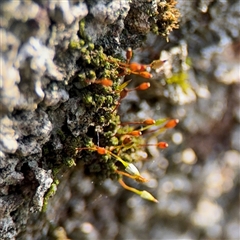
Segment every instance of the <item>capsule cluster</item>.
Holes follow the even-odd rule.
[[[118,180],[122,187],[139,195],[143,198],[154,202],[158,202],[149,192],[145,191],[141,191],[135,188],[129,186],[123,181],[123,177],[127,177],[141,183],[149,181],[141,175],[139,171],[133,163],[136,161],[140,160],[140,156],[138,159],[132,159],[131,157],[132,153],[136,153],[139,149],[143,149],[149,146],[158,147],[156,148],[164,149],[168,147],[168,145],[166,142],[162,141],[155,144],[147,144],[143,135],[154,132],[162,133],[168,129],[176,126],[178,122],[178,119],[162,119],[154,120],[150,118],[142,121],[135,122],[121,123],[116,132],[112,137],[115,138],[115,144],[103,147],[95,144],[87,147],[80,147],[76,148],[77,153],[86,150],[92,152],[96,152],[100,156],[105,157],[106,161],[110,161],[114,164],[111,165],[111,171],[118,176]],[[132,127],[135,125],[141,126],[139,127]],[[147,131],[154,127],[154,130]]]
[[[74,156],[77,162],[84,162],[85,173],[94,177],[99,181],[109,178],[114,180],[118,180],[122,187],[139,195],[143,198],[151,201],[158,202],[151,194],[146,191],[141,191],[129,186],[124,182],[123,178],[129,178],[142,183],[148,181],[141,174],[134,163],[143,159],[143,153],[147,156],[146,147],[154,147],[164,149],[168,147],[167,143],[163,141],[153,144],[149,144],[146,139],[151,134],[158,135],[170,128],[175,127],[179,120],[175,119],[159,119],[155,120],[151,118],[133,122],[122,122],[120,117],[119,108],[121,103],[127,95],[134,91],[143,91],[151,87],[147,80],[134,88],[127,88],[131,80],[125,80],[125,76],[133,74],[148,79],[152,78],[151,70],[155,70],[163,65],[165,61],[156,60],[149,64],[141,64],[136,62],[132,62],[133,53],[131,48],[127,48],[125,58],[121,58],[114,56],[108,56],[103,50],[101,46],[94,46],[89,37],[85,35],[84,28],[84,21],[81,21],[79,33],[80,39],[79,43],[70,42],[69,48],[80,52],[79,62],[81,67],[80,70],[72,80],[77,89],[72,92],[79,92],[80,103],[86,108],[86,113],[79,118],[79,122],[86,122],[87,130],[80,135],[82,140],[78,145],[72,143],[70,151],[68,149],[64,152],[75,152]],[[67,145],[73,141],[70,139]],[[76,129],[75,124],[72,128]]]

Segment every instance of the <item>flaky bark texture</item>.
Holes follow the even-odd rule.
[[[239,52],[238,1],[230,0],[225,2],[209,0],[195,1],[178,1],[177,8],[174,0],[134,1],[121,0],[51,1],[40,0],[31,2],[5,1],[0,2],[1,35],[0,138],[0,239],[175,239],[180,238],[205,239],[233,239],[239,237],[238,227],[237,206],[239,179],[239,152],[240,118],[238,102],[239,98]],[[76,79],[84,73],[88,78],[92,74],[91,69],[97,75],[101,69],[86,53],[95,46],[109,56],[119,56],[127,47],[138,48],[135,58],[138,62],[149,63],[161,56],[162,60],[168,60],[169,65],[159,73],[153,73],[154,77],[151,81],[152,88],[146,93],[132,95],[121,104],[122,119],[126,121],[150,117],[156,118],[165,117],[180,118],[181,124],[172,137],[166,134],[166,139],[174,141],[171,148],[163,154],[153,150],[148,151],[153,160],[144,165],[145,174],[153,179],[146,186],[158,196],[159,204],[149,204],[118,187],[114,182],[107,178],[115,178],[101,164],[96,165],[97,159],[89,159],[85,156],[74,158],[74,147],[85,146],[90,138],[97,138],[96,130],[108,125],[113,116],[107,115],[109,103],[101,98],[98,87],[81,85]],[[179,13],[176,8],[180,9],[182,15],[179,30],[177,30]],[[169,44],[165,39],[173,29],[173,34],[169,36]],[[137,83],[144,80],[132,77]]]

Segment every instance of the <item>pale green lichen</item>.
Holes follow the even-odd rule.
[[[184,92],[188,92],[186,91],[191,87],[188,81],[188,76],[187,72],[185,72],[181,71],[181,72],[176,73],[172,75],[173,76],[167,79],[166,80],[167,84],[175,84],[181,87]]]

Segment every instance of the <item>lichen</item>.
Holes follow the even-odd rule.
[[[190,85],[188,81],[188,76],[186,72],[181,72],[177,73],[173,74],[174,75],[167,79],[166,80],[167,84],[175,84],[181,87],[184,92],[188,92],[187,91],[190,87]]]

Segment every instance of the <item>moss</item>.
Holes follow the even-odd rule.
[[[59,182],[56,178],[53,182],[45,195],[42,209],[42,212],[45,212],[47,209],[48,202],[51,197],[54,196],[57,190],[57,185],[58,187]]]
[[[47,155],[48,161],[51,166],[55,180],[46,194],[43,208],[45,211],[48,200],[54,193],[57,187],[57,174],[67,167],[72,167],[80,162],[84,164],[85,173],[92,176],[99,181],[109,178],[117,180],[121,176],[116,172],[117,168],[116,163],[124,169],[126,167],[120,163],[118,158],[122,158],[125,162],[133,162],[141,159],[132,159],[131,154],[137,150],[139,145],[146,141],[142,138],[132,137],[132,143],[128,146],[123,145],[123,136],[134,130],[134,128],[128,126],[120,127],[120,118],[116,110],[116,105],[120,96],[119,92],[121,80],[119,76],[122,71],[119,67],[119,62],[125,61],[122,57],[108,56],[99,44],[100,40],[96,45],[91,41],[91,37],[87,36],[85,32],[85,21],[84,19],[79,22],[79,41],[71,40],[69,44],[69,51],[80,57],[76,60],[76,65],[80,65],[75,74],[71,79],[72,86],[78,86],[78,89],[71,88],[71,97],[78,98],[80,106],[87,111],[85,115],[80,117],[71,112],[75,121],[79,124],[78,129],[84,128],[78,138],[74,136],[68,129],[67,124],[57,131],[57,133],[63,146],[62,151],[51,152],[50,149],[54,149],[50,144],[43,153]],[[159,5],[158,12],[153,12],[150,4],[149,6],[147,19],[149,19],[149,23],[144,31],[148,32],[151,30],[156,33],[166,37],[173,28],[177,28],[178,11],[174,8],[175,4],[175,0],[168,0],[167,6]],[[99,154],[96,150],[95,146],[99,146],[108,149],[108,153],[112,151],[113,155],[109,154]],[[106,86],[97,81],[105,78],[109,79],[113,82],[112,86]],[[145,38],[143,34],[137,41],[133,40],[135,46]],[[170,85],[176,78],[168,79]],[[136,15],[133,20],[138,16],[139,11],[135,11]],[[139,24],[138,27],[143,25]],[[117,155],[117,159],[114,155]]]
[[[56,166],[52,167],[52,173],[55,178],[60,171],[61,171],[62,167],[62,166],[57,165],[59,166],[55,165]]]
[[[58,129],[57,132],[58,136],[59,136],[61,141],[64,141],[66,137],[65,136],[64,132],[60,129]]]
[[[175,8],[177,1],[173,0],[166,0],[166,1],[158,3],[158,9],[157,7],[158,14],[156,15],[156,19],[155,24],[152,25],[151,31],[156,34],[167,38],[170,33],[173,29],[175,29],[179,28],[179,20],[180,14],[179,10]]]
[[[79,41],[72,41],[74,40],[70,41],[69,46],[70,49],[76,49],[80,50],[82,45],[81,46],[81,42]]]
[[[92,92],[87,91],[89,92],[84,92],[82,97],[83,101],[83,103],[87,106],[94,106],[96,105],[94,101],[94,96],[90,93]]]
[[[79,34],[80,38],[85,40],[86,39],[85,28],[85,19],[82,19],[79,23]]]
[[[112,138],[111,136],[110,143],[112,146],[117,146],[119,143],[119,139],[117,137],[113,136]]]
[[[76,166],[75,160],[74,159],[70,157],[67,157],[63,159],[64,164],[68,167],[71,167]]]
[[[96,79],[96,75],[95,71],[91,70],[88,72],[87,78],[92,79]]]
[[[124,39],[128,39],[129,46],[136,45],[133,47],[138,47],[138,40],[140,36],[142,37],[141,42],[147,33],[152,32],[165,38],[167,38],[172,30],[178,28],[178,25],[180,14],[176,6],[177,1],[173,0],[166,0],[164,1],[148,1],[150,2],[144,1],[141,2],[137,1],[132,1],[131,7],[125,20],[125,28],[123,32],[122,42],[124,42]],[[137,34],[138,38],[135,37]]]
[[[94,50],[94,46],[95,47],[93,43],[90,42],[88,45],[88,49],[90,50]]]
[[[93,146],[92,138],[85,136],[83,140],[84,146],[89,147],[89,148]]]

